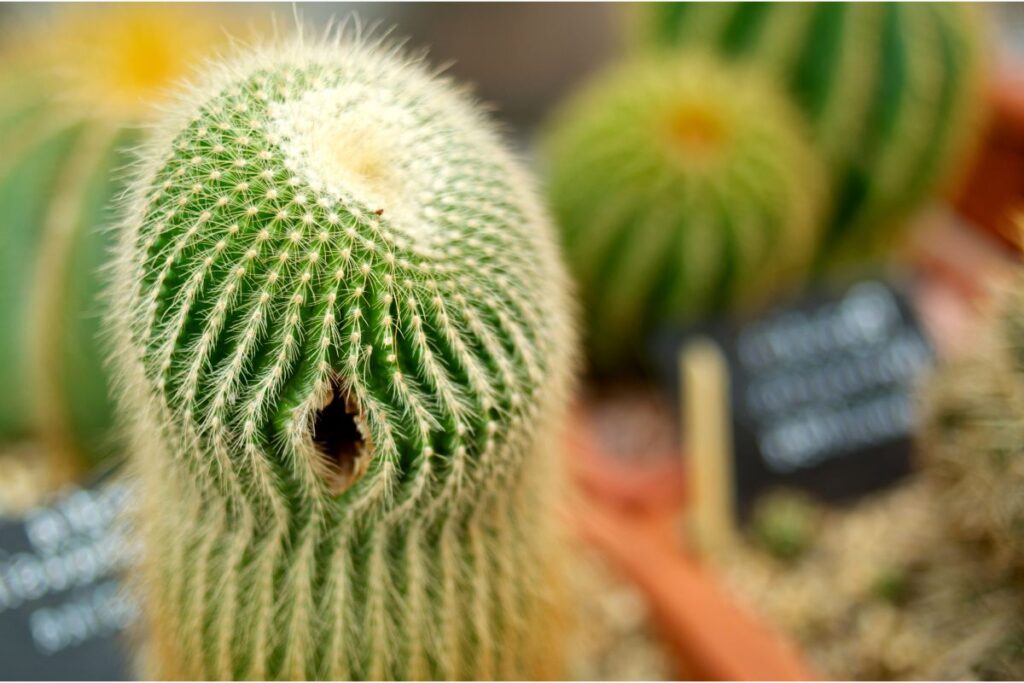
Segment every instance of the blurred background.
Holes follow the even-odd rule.
[[[365,28],[377,28],[407,42],[411,52],[426,51],[432,64],[450,65],[448,72],[459,81],[471,84],[479,97],[495,108],[499,119],[519,135],[525,135],[538,125],[549,109],[585,75],[599,68],[615,55],[625,39],[622,7],[605,3],[579,3],[570,7],[559,3],[518,4],[514,3],[316,3],[292,5],[285,3],[239,3],[220,8],[236,23],[230,33],[245,36],[248,25],[273,19],[285,30],[293,28],[297,17],[316,29],[355,15]],[[7,4],[0,8],[0,19],[7,25],[59,15],[63,11],[60,2],[35,6]]]
[[[121,456],[104,357],[102,272],[131,150],[170,87],[229,44],[225,36],[287,35],[299,21],[314,33],[340,21],[392,35],[473,90],[535,172],[579,290],[588,368],[562,450],[574,485],[564,502],[580,548],[575,574],[583,618],[570,655],[574,678],[779,677],[778,660],[754,656],[764,642],[796,652],[803,670],[825,678],[1024,678],[1024,379],[1015,324],[1024,320],[1019,266],[1024,188],[1024,4],[869,6],[748,7],[580,3],[353,3],[139,6],[0,4],[0,206],[0,326],[0,663],[0,677],[131,677],[120,633],[135,617],[131,603],[113,588],[133,556],[111,520],[126,493],[113,484]],[[70,584],[28,591],[11,558],[42,564],[64,552],[32,535],[41,528],[59,528],[96,557]],[[693,644],[695,623],[724,645],[702,651]]]

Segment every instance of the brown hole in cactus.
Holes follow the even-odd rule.
[[[331,492],[336,495],[350,487],[365,472],[369,459],[369,441],[357,406],[346,396],[343,390],[337,383],[333,383],[331,392],[314,418],[312,440],[323,457],[326,468],[326,475]]]
[[[682,146],[688,151],[709,152],[717,150],[723,143],[727,133],[725,123],[719,113],[702,104],[687,103],[677,108],[672,114],[669,121],[669,133],[674,142]]]

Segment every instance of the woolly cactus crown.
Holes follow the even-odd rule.
[[[550,565],[545,537],[552,431],[566,400],[572,368],[572,339],[565,277],[546,222],[528,181],[477,110],[446,83],[381,46],[341,42],[271,48],[234,60],[185,98],[185,112],[171,120],[150,150],[121,243],[115,288],[126,411],[132,414],[137,468],[155,505],[141,515],[149,554],[151,599],[159,612],[157,641],[185,675],[454,677],[532,672],[520,643],[538,624],[531,622]],[[194,604],[216,586],[215,561],[234,592],[212,607]],[[236,618],[244,590],[254,591],[249,617]]]
[[[800,116],[786,104],[783,95],[753,72],[720,64],[700,53],[627,63],[602,74],[570,100],[553,123],[545,142],[550,168],[549,194],[570,262],[580,284],[590,329],[589,348],[598,366],[612,366],[644,343],[642,335],[662,323],[694,320],[696,316],[750,305],[789,286],[806,268],[818,241],[818,222],[823,203],[822,164],[810,148]]]

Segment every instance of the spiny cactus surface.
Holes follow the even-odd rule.
[[[553,123],[545,141],[551,204],[562,233],[568,259],[580,286],[589,328],[588,349],[597,368],[613,368],[643,349],[647,334],[664,323],[692,321],[700,315],[748,307],[784,289],[803,273],[817,245],[817,228],[823,203],[822,166],[810,148],[799,114],[789,108],[784,96],[754,74],[693,55],[681,58],[655,59],[622,65],[602,74],[568,102]]]
[[[981,329],[976,350],[966,357],[949,362],[937,370],[924,391],[925,424],[919,449],[927,474],[932,481],[948,526],[961,537],[987,548],[990,556],[1002,566],[1024,567],[1024,321],[1024,280],[1019,280],[1001,298],[997,310]]]
[[[140,480],[138,517],[145,557],[141,588],[151,633],[154,674],[189,678],[470,678],[551,676],[558,651],[554,593],[558,568],[549,505],[555,472],[556,424],[567,397],[573,361],[566,280],[546,222],[527,179],[472,103],[439,78],[379,45],[341,40],[321,45],[290,45],[246,53],[212,71],[163,124],[164,133],[144,155],[139,184],[119,246],[115,300],[125,411],[131,418],[133,464]]]
[[[213,11],[159,6],[144,7],[60,8],[49,17],[22,21],[3,35],[5,52],[0,61],[0,200],[5,208],[0,217],[0,382],[0,443],[37,437],[48,444],[47,452],[72,469],[92,465],[116,452],[111,432],[113,407],[104,357],[101,267],[111,246],[112,203],[124,191],[123,171],[150,106],[172,82],[186,74],[197,57],[218,42],[221,15]]]
[[[642,8],[644,40],[659,46],[706,47],[735,60],[750,62],[774,75],[789,91],[814,128],[816,142],[831,164],[834,198],[824,242],[823,263],[834,261],[850,265],[869,257],[894,240],[907,213],[950,178],[964,158],[978,124],[984,98],[982,78],[983,44],[976,8],[949,3],[653,3]]]

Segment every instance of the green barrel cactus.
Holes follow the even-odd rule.
[[[813,127],[816,143],[830,164],[833,194],[819,266],[833,269],[856,266],[877,256],[882,248],[898,242],[901,224],[910,211],[952,178],[971,146],[983,109],[983,40],[976,8],[950,3],[736,3],[654,3],[642,6],[640,22],[644,45],[710,49],[728,58],[751,63],[773,75],[786,87]]]
[[[974,350],[967,356],[948,362],[938,369],[925,388],[923,404],[924,422],[919,450],[925,472],[933,483],[938,505],[951,530],[963,539],[988,548],[994,561],[1001,566],[1024,567],[1024,280],[1019,280],[1000,299],[997,307],[990,315]]]
[[[149,101],[157,99],[164,88],[187,73],[195,59],[219,40],[219,13],[182,7],[63,8],[47,19],[27,20],[6,39],[6,55],[0,58],[0,198],[5,209],[0,215],[0,387],[0,443],[41,437],[71,470],[98,462],[112,453],[112,407],[102,331],[101,267],[110,249],[111,201],[125,189],[121,170],[131,160],[126,150],[138,144]]]
[[[703,315],[749,308],[795,283],[805,271],[817,245],[821,210],[825,202],[821,163],[812,150],[801,119],[774,87],[756,74],[695,55],[620,64],[597,76],[567,103],[552,122],[542,146],[548,164],[550,204],[560,228],[568,260],[580,287],[588,328],[588,347],[595,368],[608,369],[635,361],[648,333],[666,323],[691,322]]]
[[[128,416],[143,562],[138,584],[148,622],[153,673],[178,678],[530,678],[558,675],[558,545],[550,503],[557,484],[558,427],[571,387],[574,349],[568,285],[550,228],[527,177],[471,102],[445,81],[381,45],[343,39],[322,44],[298,43],[244,53],[212,70],[164,121],[142,157],[137,186],[117,248],[113,302],[124,415]]]

